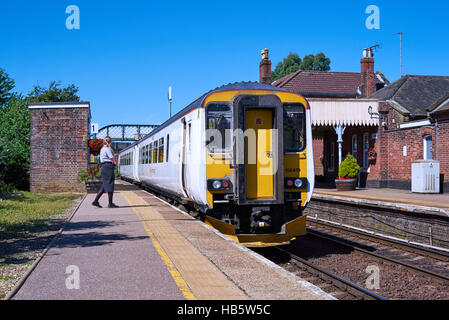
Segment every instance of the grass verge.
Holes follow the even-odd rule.
[[[11,199],[0,202],[0,240],[11,237],[17,236],[24,232],[37,231],[49,225],[49,220],[52,216],[64,213],[71,205],[74,199],[79,198],[81,194],[34,194],[27,192],[21,192],[21,194]]]
[[[9,291],[16,285],[27,271],[29,267],[39,256],[48,244],[82,199],[82,194],[32,194],[28,192],[23,192],[11,199],[0,202],[0,300],[4,299]]]

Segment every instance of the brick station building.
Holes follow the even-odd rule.
[[[376,161],[370,163],[370,171],[367,185],[373,187],[385,187],[405,189],[411,189],[411,169],[413,161],[422,160],[440,160],[440,184],[444,192],[449,192],[449,77],[406,75],[378,92],[374,93],[371,97],[379,101],[378,115],[380,122],[378,134],[378,140],[375,145],[378,155]]]
[[[374,60],[372,48],[364,49],[360,64],[360,72],[311,71],[299,70],[271,83],[271,62],[268,58],[268,52],[264,50],[260,64],[260,81],[270,83],[275,86],[303,95],[310,102],[312,117],[312,126],[315,172],[318,177],[318,182],[327,182],[332,184],[338,174],[339,165],[346,155],[350,153],[357,158],[363,172],[367,172],[369,168],[368,158],[366,154],[369,148],[373,146],[378,128],[378,119],[372,118],[368,112],[369,107],[377,113],[378,104],[377,100],[368,98],[371,94],[384,87],[389,82],[382,75],[374,73]]]
[[[390,84],[381,73],[374,73],[374,59],[372,49],[364,49],[361,61],[361,73],[349,72],[297,71],[271,83],[271,62],[268,58],[268,49],[263,50],[262,59],[260,63],[260,81],[304,95],[310,103],[312,115],[312,127],[315,169],[318,182],[323,181],[331,184],[337,176],[339,164],[346,154],[353,154],[361,168],[359,187],[382,187],[406,189],[411,190],[411,167],[413,162],[422,159],[440,160],[441,184],[445,192],[449,192],[449,77],[421,76],[408,75]],[[377,151],[377,159],[369,161],[367,154],[370,147]]]
[[[90,102],[75,102],[73,103],[42,103],[29,105],[30,116],[30,188],[32,193],[85,192],[85,185],[77,182],[79,171],[88,168],[88,148],[90,113]]]

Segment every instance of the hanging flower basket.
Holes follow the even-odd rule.
[[[367,154],[369,162],[370,161],[375,161],[377,158],[377,153],[374,148],[371,147],[368,151]]]
[[[91,154],[94,155],[94,156],[99,154],[101,149],[103,146],[103,141],[102,139],[94,138],[95,139],[90,139],[89,142],[88,142]]]

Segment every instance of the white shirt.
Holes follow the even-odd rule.
[[[112,160],[114,157],[112,150],[112,149],[105,146],[103,146],[100,152],[100,161],[101,163],[108,162],[112,162]]]

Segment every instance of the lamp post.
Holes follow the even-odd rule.
[[[172,97],[172,88],[173,87],[169,86],[168,91],[169,108],[169,118],[171,118],[171,113]]]

